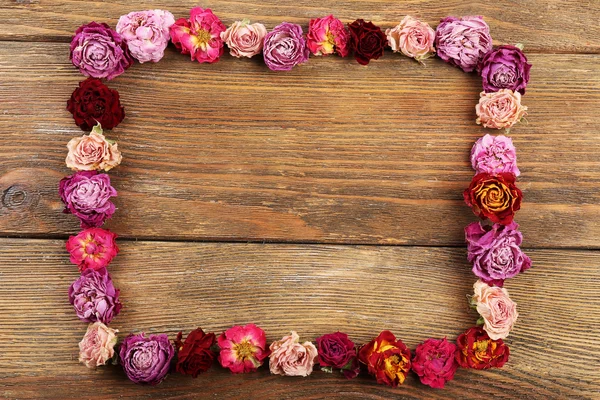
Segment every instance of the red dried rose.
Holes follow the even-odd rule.
[[[475,175],[468,189],[464,191],[464,199],[467,205],[471,207],[476,215],[483,219],[490,219],[492,222],[506,225],[510,224],[513,220],[515,212],[520,209],[522,198],[522,191],[516,187],[515,182],[516,178],[514,174],[510,173],[500,173],[496,175],[492,175],[487,173],[480,173]]]
[[[339,332],[324,335],[316,339],[318,354],[319,365],[330,372],[332,368],[340,369],[346,378],[350,379],[357,376],[360,368],[357,357],[355,344],[349,339],[347,334]]]
[[[182,332],[179,333],[175,342],[178,353],[176,367],[176,372],[186,375],[192,375],[195,379],[201,373],[206,372],[212,365],[215,357],[215,353],[211,349],[216,339],[214,333],[205,333],[200,327],[188,334],[185,342],[181,342],[182,336]]]
[[[502,367],[508,360],[510,352],[509,347],[505,345],[502,339],[492,340],[485,331],[480,327],[472,327],[457,337],[457,350],[455,354],[456,361],[462,368],[487,369],[494,367]]]
[[[358,63],[362,65],[366,65],[373,59],[377,59],[383,56],[385,47],[387,43],[387,38],[380,28],[371,22],[366,22],[362,19],[358,19],[347,26],[350,34],[349,44],[350,48],[354,52],[354,56]]]
[[[407,347],[401,340],[397,340],[391,331],[382,331],[378,336],[370,342],[362,346],[359,352],[359,361],[367,365],[369,373],[375,376],[379,384],[384,384],[393,387],[403,383],[407,374],[411,368],[411,356],[410,351]]]
[[[84,131],[89,131],[99,122],[103,129],[111,129],[117,126],[124,118],[125,114],[120,102],[119,93],[115,90],[109,88],[98,79],[94,78],[89,78],[79,83],[79,87],[73,92],[71,97],[67,103],[67,110],[72,113],[76,124]]]

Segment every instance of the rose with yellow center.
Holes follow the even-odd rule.
[[[186,19],[182,18],[176,21],[170,28],[170,35],[172,41],[182,54],[191,54],[191,59],[203,63],[213,63],[219,61],[220,57],[224,51],[223,47],[224,43],[221,37],[221,33],[226,31],[226,27],[222,23],[218,17],[209,9],[204,9],[196,7],[190,10],[190,18]]]
[[[494,367],[501,367],[507,362],[510,352],[508,346],[505,345],[502,339],[496,340],[491,339],[487,333],[480,327],[472,327],[457,338],[457,345],[456,360],[460,366],[464,368],[487,369]]]
[[[402,341],[397,339],[390,331],[382,331],[379,335],[370,342],[364,345],[359,352],[359,361],[367,366],[370,374],[375,376],[378,383],[390,386],[395,387],[404,382],[405,378],[411,367],[411,356],[410,351]]]
[[[487,173],[480,173],[474,177],[469,187],[464,193],[464,200],[481,219],[490,219],[492,222],[506,225],[510,224],[513,220],[515,212],[519,210],[522,199],[522,192],[516,187],[515,182],[516,178],[514,174],[510,173],[501,173],[496,175],[492,175]]]
[[[309,22],[309,28],[307,36],[307,45],[312,54],[319,56],[336,53],[342,57],[347,56],[349,52],[348,45],[349,35],[343,23],[332,15],[326,17],[313,19]]]
[[[243,326],[235,326],[229,329],[220,335],[217,342],[220,348],[219,361],[224,368],[228,368],[234,373],[245,373],[254,371],[263,364],[263,360],[268,356],[269,352],[266,348],[266,336],[263,330],[254,324],[250,324]]]

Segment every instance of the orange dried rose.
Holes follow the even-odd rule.
[[[494,367],[502,367],[508,360],[510,352],[508,346],[505,345],[502,339],[495,340],[491,339],[485,331],[480,327],[472,327],[457,337],[457,349],[455,359],[462,368],[487,369]]]
[[[515,212],[519,210],[522,199],[522,192],[516,187],[515,183],[516,177],[510,173],[501,173],[496,175],[492,175],[485,173],[480,173],[474,177],[468,189],[464,191],[464,199],[467,205],[471,207],[476,215],[483,219],[490,219],[492,222],[504,225],[510,224],[513,220]]]
[[[411,356],[410,351],[407,347],[401,340],[397,340],[391,331],[382,331],[379,335],[370,342],[362,346],[359,352],[359,361],[367,365],[369,373],[375,376],[379,384],[383,384],[394,387],[403,383],[411,367]]]

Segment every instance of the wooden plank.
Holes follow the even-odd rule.
[[[479,93],[478,79],[433,60],[426,69],[405,58],[391,56],[366,68],[338,58],[318,59],[287,74],[270,73],[259,62],[234,60],[228,57],[214,66],[193,64],[171,50],[159,65],[137,65],[109,85],[120,91],[127,114],[126,120],[108,136],[118,140],[124,155],[123,165],[110,173],[120,194],[116,201],[119,210],[107,226],[125,237],[200,240],[462,245],[464,226],[476,218],[462,201],[462,192],[473,176],[468,160],[471,143],[487,131],[475,125],[474,107]],[[596,111],[600,108],[600,62],[595,55],[533,55],[532,82],[524,101],[532,111],[528,122],[511,131],[518,149],[525,203],[517,218],[526,236],[526,245],[534,247],[597,247],[600,240],[600,161]],[[69,173],[64,164],[67,141],[80,133],[64,104],[82,76],[68,64],[66,44],[26,44],[0,43],[0,72],[4,81],[0,91],[0,234],[14,236],[65,235],[78,231],[76,218],[62,214],[56,188],[60,178]]]
[[[495,43],[525,43],[534,51],[555,52],[600,52],[600,30],[596,21],[600,11],[600,3],[593,1],[566,0],[558,4],[535,0],[517,2],[506,0],[490,2],[467,2],[460,0],[444,1],[424,0],[405,2],[382,2],[378,0],[347,1],[343,2],[330,0],[317,3],[307,0],[227,1],[211,0],[203,2],[202,6],[211,8],[227,24],[246,17],[264,23],[270,28],[283,21],[299,23],[307,26],[309,19],[333,13],[347,23],[357,18],[372,20],[384,28],[394,26],[406,15],[416,16],[436,27],[440,19],[448,15],[484,15],[490,26]],[[169,0],[158,3],[138,0],[90,2],[71,0],[4,0],[0,5],[0,40],[15,40],[68,41],[76,27],[93,20],[106,22],[114,26],[120,15],[136,10],[160,7],[172,11],[177,18],[189,15],[189,9],[199,5],[196,1]]]
[[[600,295],[590,283],[600,280],[600,253],[593,251],[528,250],[535,267],[507,283],[512,298],[518,303],[519,322],[507,341],[511,347],[511,359],[504,369],[481,372],[461,370],[443,392],[424,388],[412,375],[403,387],[396,390],[377,385],[367,377],[352,381],[318,372],[305,379],[273,377],[266,372],[236,377],[218,367],[195,380],[173,374],[158,388],[147,388],[128,384],[118,366],[91,371],[77,363],[77,344],[87,327],[75,317],[66,295],[69,284],[77,277],[76,267],[70,265],[61,240],[1,239],[0,244],[0,398],[65,398],[76,392],[79,398],[159,398],[225,397],[232,398],[402,398],[425,399],[454,398],[598,398],[600,378]],[[217,333],[233,324],[256,322],[266,330],[269,342],[295,328],[307,340],[329,331],[344,330],[357,342],[366,341],[383,329],[391,329],[412,349],[425,337],[452,337],[473,324],[477,316],[467,308],[465,297],[474,281],[462,249],[355,246],[168,243],[120,241],[121,252],[109,269],[122,293],[123,311],[111,324],[125,335],[130,331],[167,332],[172,339],[179,330],[188,331],[198,326]]]

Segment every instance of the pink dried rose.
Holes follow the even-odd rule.
[[[514,325],[518,317],[515,303],[510,299],[507,289],[494,286],[490,286],[479,279],[474,285],[474,294],[471,300],[471,304],[475,306],[483,322],[483,328],[492,340],[504,339],[508,336]]]
[[[71,176],[64,177],[59,183],[59,195],[62,201],[65,205],[64,213],[73,214],[80,219],[81,228],[84,229],[91,227],[99,227],[103,225],[106,219],[111,218],[117,208],[110,199],[117,196],[117,191],[111,184],[109,175],[95,171],[79,171]]]
[[[120,17],[115,30],[124,38],[126,42],[131,55],[141,63],[148,62],[157,62],[162,59],[170,38],[169,29],[175,22],[174,16],[168,11],[156,9],[157,10],[136,11]]]
[[[133,64],[133,60],[129,52],[125,42],[121,35],[112,29],[105,23],[100,23],[93,22],[79,27],[72,38],[70,46],[70,59],[73,65],[78,68],[81,73],[86,76],[96,78],[103,78],[110,80],[120,75]]]
[[[435,46],[437,50],[437,55],[443,60],[451,64],[460,68],[465,72],[470,72],[476,69],[478,65],[486,54],[492,49],[492,39],[490,35],[489,27],[481,16],[466,16],[461,18],[449,17],[442,19],[436,30]]]
[[[421,62],[435,54],[434,42],[435,38],[435,31],[425,22],[420,21],[410,16],[406,16],[396,27],[385,30],[389,45],[394,52],[401,52],[405,55]]]
[[[264,37],[266,36],[267,31],[264,25],[260,23],[255,23],[251,24],[247,18],[242,21],[236,21],[225,31],[220,34],[221,38],[229,48],[231,55],[238,58],[245,57],[250,58],[261,53],[263,46]]]
[[[346,57],[349,52],[348,45],[349,35],[343,23],[332,15],[321,18],[311,19],[309,23],[309,27],[307,37],[307,45],[312,54],[319,56],[336,53],[342,57]]]
[[[263,59],[268,68],[273,71],[290,71],[294,66],[308,62],[310,52],[306,44],[301,25],[284,22],[275,27],[265,37],[263,47]]]
[[[246,373],[254,371],[263,364],[263,360],[268,356],[269,350],[267,349],[265,332],[260,328],[254,324],[248,324],[244,326],[235,326],[229,329],[220,335],[218,339],[218,345],[220,349],[219,357],[219,361],[222,366],[229,369],[233,373]]]
[[[479,102],[476,106],[476,112],[477,116],[476,123],[482,125],[486,128],[499,129],[505,128],[506,129],[510,128],[527,115],[527,107],[521,104],[521,94],[507,89],[502,89],[497,92],[489,93],[481,92]]]
[[[204,9],[200,7],[191,8],[189,19],[182,18],[177,20],[170,28],[170,34],[172,42],[182,54],[190,54],[192,60],[196,60],[200,63],[213,63],[218,61],[224,52],[223,48],[224,44],[220,34],[226,30],[226,28],[217,16],[209,9]]]
[[[487,134],[476,141],[471,151],[471,163],[473,168],[477,174],[482,173],[494,174],[503,173],[511,173],[519,177],[520,172],[517,166],[517,161],[516,150],[511,138],[503,135],[494,136]]]
[[[269,364],[270,372],[274,374],[290,376],[307,376],[311,374],[318,355],[316,347],[310,342],[299,343],[299,336],[295,331],[291,331],[291,335],[285,336],[280,340],[273,342],[270,347],[271,354]]]
[[[89,269],[98,270],[108,266],[112,259],[117,255],[119,250],[116,241],[117,235],[111,231],[99,228],[89,228],[82,231],[75,236],[70,236],[66,244],[66,248],[70,255],[70,260],[73,264],[78,265],[80,272]]]
[[[66,165],[73,170],[78,171],[102,170],[107,171],[119,165],[122,160],[122,156],[118,148],[117,143],[109,141],[105,137],[101,126],[98,123],[92,130],[90,134],[71,139],[67,145],[68,150],[68,154],[66,158]]]
[[[468,247],[468,260],[473,263],[473,273],[486,283],[502,287],[505,279],[511,278],[531,267],[531,259],[519,249],[523,238],[521,233],[518,229],[518,224],[513,221],[508,225],[495,224],[486,230],[479,222],[472,223],[465,228],[465,234]]]
[[[117,342],[117,335],[118,330],[112,329],[101,322],[96,322],[89,325],[85,334],[79,345],[80,352],[78,361],[84,364],[89,368],[95,368],[106,364],[109,360],[113,358],[115,352],[114,347]]]
[[[419,377],[422,384],[435,388],[443,388],[445,383],[453,379],[459,364],[455,361],[455,354],[458,348],[453,343],[449,342],[445,338],[440,340],[434,339],[427,339],[416,347],[415,355],[412,361],[412,369]]]

